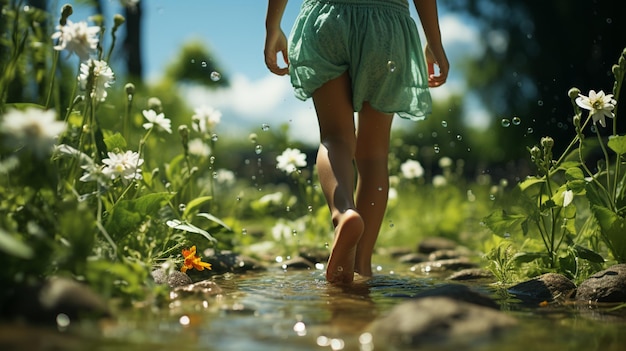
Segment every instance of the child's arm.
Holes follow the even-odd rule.
[[[287,39],[280,26],[282,18],[287,2],[287,0],[268,0],[268,8],[266,18],[266,37],[264,51],[266,65],[270,71],[278,75],[284,75],[288,73]],[[279,67],[277,59],[277,54],[281,53],[283,59],[287,66],[285,67]]]
[[[449,63],[444,49],[442,44],[441,37],[436,0],[414,0],[414,4],[419,16],[423,27],[427,42],[425,50],[425,54],[428,66],[429,76],[429,86],[436,87],[444,84],[447,78],[449,69]],[[435,75],[434,67],[435,63],[439,69],[438,75]]]

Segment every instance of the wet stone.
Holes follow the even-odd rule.
[[[417,248],[417,252],[427,254],[440,250],[450,250],[454,249],[458,246],[456,242],[450,239],[445,238],[441,237],[429,237],[424,239],[419,243]]]
[[[287,269],[294,269],[298,270],[309,269],[315,269],[315,264],[305,258],[301,257],[294,257],[294,258],[277,263],[273,266],[280,268]]]
[[[166,284],[172,288],[180,286],[184,286],[192,283],[191,278],[186,274],[176,270],[169,272],[164,268],[160,268],[151,272],[151,275],[154,280],[156,284]]]
[[[426,297],[401,303],[397,305],[385,316],[374,321],[367,329],[374,337],[374,343],[382,349],[386,349],[389,343],[396,345],[415,347],[429,344],[462,345],[492,337],[504,330],[514,326],[518,323],[513,317],[493,309],[445,297]]]
[[[417,264],[411,267],[411,271],[428,273],[433,272],[458,271],[457,270],[472,268],[478,268],[477,264],[471,262],[468,258],[462,257],[462,258],[442,260],[436,261],[430,261]]]
[[[487,270],[479,268],[467,268],[469,269],[464,269],[457,272],[452,273],[447,279],[457,281],[477,280],[486,279],[490,279],[494,278],[493,273]]]
[[[499,309],[499,305],[492,299],[488,296],[473,289],[465,285],[459,284],[444,284],[422,292],[421,292],[414,296],[414,298],[437,297],[445,297],[484,307],[495,309]]]
[[[303,258],[313,263],[326,263],[329,258],[329,254],[330,254],[328,249],[306,248],[300,250],[299,255]]]
[[[71,321],[77,320],[87,317],[109,317],[110,313],[104,300],[86,285],[70,279],[57,277],[53,277],[39,284],[18,286],[11,289],[8,301],[1,311],[3,316],[14,318],[35,324],[56,325],[58,316],[63,314]]]
[[[418,253],[409,253],[398,257],[398,261],[404,263],[409,263],[413,264],[426,262],[428,261],[428,257],[426,255]]]
[[[197,270],[188,271],[188,275],[195,281],[206,279],[212,276],[227,273],[241,273],[251,271],[259,271],[267,269],[262,263],[252,258],[229,251],[224,251],[216,252],[215,250],[209,249],[204,252],[202,259],[205,262],[210,263],[212,267],[210,270],[196,271]]]
[[[428,256],[428,261],[435,261],[447,259],[454,259],[463,257],[468,256],[467,250],[463,250],[456,248],[458,249],[448,249],[438,250],[431,252]]]
[[[610,267],[605,270],[595,273],[581,283],[576,292],[576,298],[578,301],[599,302],[604,302],[608,303],[617,302],[626,302],[626,264],[618,264]]]
[[[210,280],[206,280],[174,288],[170,294],[171,299],[175,299],[181,297],[200,297],[204,298],[212,296],[220,295],[222,291],[221,287],[216,283]]]
[[[566,277],[560,274],[552,273],[547,273],[530,280],[517,284],[509,288],[508,291],[524,302],[529,303],[539,303],[545,301],[561,300],[570,297],[576,289],[576,285]]]

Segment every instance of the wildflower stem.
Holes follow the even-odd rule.
[[[50,82],[46,99],[45,104],[46,109],[50,108],[50,103],[54,87],[58,62],[60,52],[55,50],[54,53],[53,61],[52,66],[50,73]]]
[[[607,150],[603,142],[602,138],[598,129],[596,129],[596,134],[605,159],[606,166],[606,178],[608,191],[607,193],[612,208],[614,209],[615,198],[614,194],[615,190],[611,185],[610,168],[610,162]],[[619,159],[618,161],[617,163],[619,163]]]

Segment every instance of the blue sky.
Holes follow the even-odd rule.
[[[166,65],[177,57],[180,47],[187,41],[200,40],[216,55],[216,59],[230,80],[231,86],[225,89],[207,91],[199,87],[188,87],[182,92],[191,106],[210,105],[222,111],[223,115],[220,127],[226,133],[251,131],[265,123],[271,125],[289,124],[292,138],[311,143],[318,141],[317,124],[311,100],[302,102],[294,97],[287,77],[274,76],[267,71],[263,57],[263,48],[265,32],[264,24],[267,2],[263,0],[142,0],[144,13],[143,46],[145,75],[150,80],[158,80]],[[482,49],[477,45],[478,31],[465,20],[440,8],[440,19],[443,40],[450,59],[453,73],[448,83],[443,87],[431,90],[435,99],[443,99],[449,94],[465,90],[462,78],[454,68],[463,55],[478,55]],[[301,0],[293,0],[288,3],[283,19],[283,29],[287,34],[298,12]],[[105,1],[105,15],[109,21],[114,14],[120,12],[119,0]],[[80,10],[80,5],[76,5],[76,13],[70,18],[75,22],[87,19],[89,13]],[[395,127],[402,127],[405,122],[396,117]],[[419,19],[412,7],[413,17],[419,25]]]

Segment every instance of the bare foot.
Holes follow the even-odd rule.
[[[331,254],[327,265],[326,278],[330,283],[345,284],[351,283],[354,278],[354,274],[356,247],[364,229],[364,222],[360,215],[355,210],[347,210],[340,218],[337,226],[335,230],[335,238]]]
[[[370,261],[369,259],[367,263],[362,263],[358,262],[358,258],[357,261],[355,265],[355,272],[364,277],[372,277],[373,275],[372,269],[371,266],[371,259]]]

